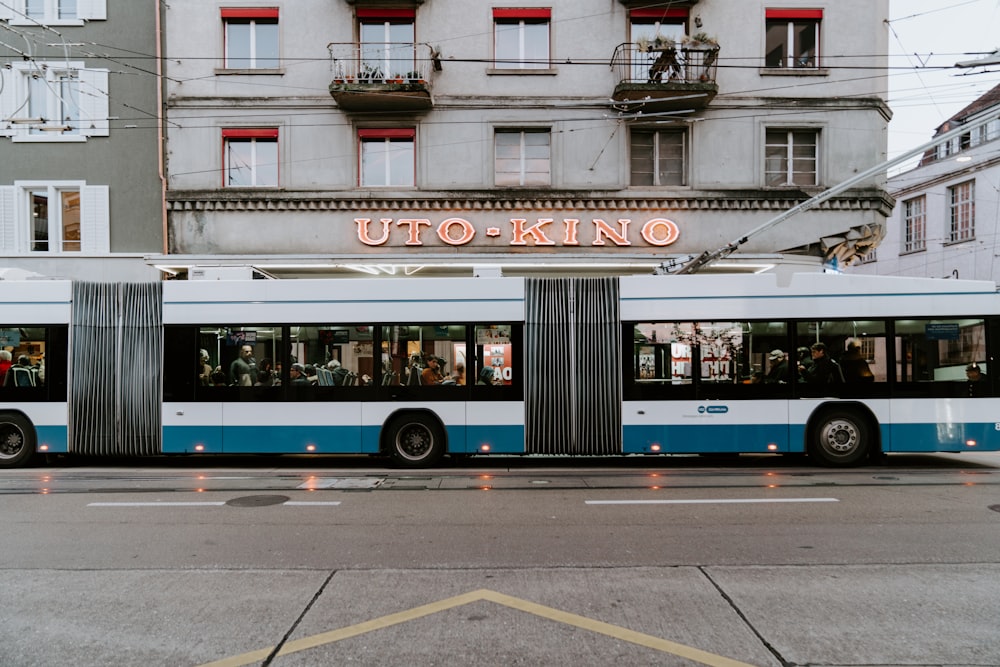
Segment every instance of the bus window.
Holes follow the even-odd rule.
[[[275,387],[281,385],[280,370],[281,331],[279,327],[238,325],[234,326],[201,326],[198,333],[197,350],[192,351],[192,358],[197,354],[198,362],[195,371],[198,376],[199,393],[223,387]]]
[[[34,328],[0,326],[0,387],[23,389],[45,387],[46,328]]]
[[[474,379],[476,385],[503,386],[511,386],[514,381],[514,370],[513,347],[510,325],[476,325],[475,330],[475,342],[478,353]]]
[[[311,386],[340,388],[345,387],[372,386],[374,376],[372,329],[371,325],[311,324],[291,328],[289,337],[292,346],[290,358],[292,363],[301,363],[304,376]],[[341,396],[344,392],[332,392],[331,397]]]
[[[983,375],[988,373],[987,362],[986,328],[984,320],[979,318],[956,318],[952,319],[919,319],[899,320],[895,322],[895,349],[896,361],[894,370],[896,381],[902,383],[957,383],[966,381],[965,368],[971,364],[977,365]]]
[[[466,384],[466,327],[462,325],[394,325],[382,327],[382,385],[419,387],[436,386],[458,386]]]
[[[633,364],[633,377],[637,384],[660,385],[684,385],[692,383],[692,370],[693,336],[697,325],[692,323],[664,322],[636,323],[633,332],[634,351]]]
[[[886,335],[886,323],[881,320],[836,320],[832,321],[804,321],[797,324],[795,364],[799,372],[799,383],[809,384],[818,379],[813,370],[813,346],[821,342],[826,349],[824,354],[835,362],[839,370],[837,384],[841,384],[844,393],[859,393],[880,392],[889,378],[888,345]]]

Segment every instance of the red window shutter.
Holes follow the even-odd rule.
[[[358,137],[362,139],[370,138],[381,139],[389,138],[391,139],[396,138],[411,139],[415,137],[415,128],[372,128],[368,129],[358,129]]]
[[[280,131],[276,128],[228,128],[222,130],[222,135],[224,139],[235,138],[278,138]]]
[[[787,19],[791,20],[798,19],[809,19],[818,20],[823,18],[823,9],[766,9],[766,19]]]
[[[415,9],[387,9],[365,8],[360,8],[355,11],[358,19],[384,19],[388,20],[399,19],[415,19]]]
[[[651,8],[630,9],[630,17],[633,19],[645,19],[688,18],[690,9],[686,8],[659,9]]]
[[[532,8],[493,8],[493,15],[494,19],[551,19],[551,8]]]
[[[279,19],[279,8],[262,8],[223,8],[220,10],[222,19]]]

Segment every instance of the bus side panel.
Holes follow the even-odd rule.
[[[223,452],[231,453],[360,453],[362,445],[360,419],[361,413],[360,402],[297,402],[271,403],[245,402],[245,403],[222,403],[223,427]]]
[[[168,454],[197,453],[223,453],[222,420],[222,404],[218,403],[171,402],[163,405],[163,437],[162,452]]]
[[[884,445],[884,451],[901,452],[969,451],[1000,451],[1000,424],[996,421],[1000,412],[1000,398],[959,398],[953,399],[939,398],[898,401],[893,405],[889,440]]]
[[[653,445],[660,445],[659,453],[745,453],[788,452],[790,446],[787,401],[628,401],[623,407],[623,427],[624,453],[654,453]]]
[[[525,431],[525,410],[523,401],[497,401],[495,402],[471,402],[466,404],[468,426],[464,449],[459,449],[456,443],[452,443],[451,452],[462,453],[521,454],[526,452]]]
[[[448,451],[464,451],[466,439],[466,426],[465,403],[460,401],[448,401],[419,403],[401,401],[399,402],[368,402],[359,404],[361,409],[360,418],[354,422],[362,424],[362,440],[360,453],[374,454],[379,452],[379,445],[382,428],[395,413],[403,411],[425,412],[434,415],[443,425],[447,433]]]
[[[68,453],[68,404],[64,402],[45,403],[41,402],[34,403],[24,402],[0,402],[0,412],[10,411],[23,414],[34,426],[38,450],[48,453]]]

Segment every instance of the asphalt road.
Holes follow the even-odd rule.
[[[358,458],[287,458],[167,459],[116,461],[59,460],[52,466],[0,472],[0,664],[6,665],[612,665],[1000,665],[1000,454],[891,456],[875,466],[845,471],[816,468],[805,459],[762,456],[723,460],[688,457],[664,459],[472,459],[441,470],[409,471],[380,467],[380,461]]]

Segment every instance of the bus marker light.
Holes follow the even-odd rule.
[[[653,452],[658,452],[661,450],[661,446],[658,444],[652,444],[649,449]]]
[[[770,451],[775,451],[779,448],[778,447],[777,445],[773,443],[769,443],[766,448]]]
[[[205,448],[203,444],[196,444],[194,447],[194,451],[199,452],[201,452],[205,450]]]
[[[490,451],[491,447],[489,444],[482,444],[479,448],[481,452],[486,452]]]
[[[38,447],[38,451],[43,452],[45,452],[49,450],[49,446],[47,444],[43,444]]]
[[[305,447],[306,451],[312,452],[316,450],[316,446],[312,444],[310,444]]]
[[[973,447],[977,446],[977,441],[971,439],[966,441],[966,446]]]

